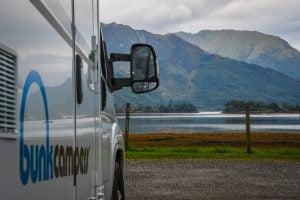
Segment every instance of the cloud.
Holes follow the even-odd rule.
[[[268,34],[279,36],[285,39],[296,48],[300,49],[299,35],[300,31],[300,21],[299,14],[300,0],[287,0],[283,1],[273,0],[187,0],[125,0],[121,1],[117,0],[104,0],[101,2],[102,14],[102,22],[114,22],[126,24],[138,29],[145,29],[157,33],[163,33],[180,31],[195,32],[206,29],[226,29],[249,30],[256,30]]]
[[[116,22],[130,25],[136,28],[145,29],[155,32],[160,33],[170,32],[170,30],[174,29],[173,27],[179,24],[183,24],[192,20],[199,17],[203,17],[213,10],[217,9],[222,6],[231,1],[232,0],[191,0],[187,1],[179,0],[153,0],[149,1],[143,0],[128,0],[124,1],[112,0],[102,0],[101,20],[104,22]]]

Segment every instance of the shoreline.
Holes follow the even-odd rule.
[[[139,115],[151,115],[160,114],[164,115],[173,114],[208,114],[216,114],[214,115],[223,114],[245,114],[245,112],[232,112],[214,111],[209,111],[191,112],[132,112],[131,110],[130,114]],[[300,112],[259,112],[251,111],[251,114],[264,114],[268,115],[272,114],[276,115],[277,114],[281,115],[288,114],[300,114]],[[126,115],[126,113],[124,112],[119,112],[121,113],[117,113],[117,115]]]

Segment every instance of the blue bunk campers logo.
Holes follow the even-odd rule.
[[[77,147],[73,150],[73,146],[51,145],[49,139],[49,118],[47,98],[45,89],[40,75],[35,71],[31,71],[27,77],[23,90],[21,102],[20,117],[20,153],[19,168],[20,178],[23,185],[27,184],[30,178],[33,183],[50,180],[51,179],[74,175],[83,174],[87,174],[88,168],[89,148]],[[45,140],[45,144],[39,145],[28,145],[24,143],[24,120],[27,96],[29,89],[32,84],[37,84],[41,93],[44,105],[46,125],[45,129],[46,135]],[[76,180],[74,177],[74,184],[76,184]]]

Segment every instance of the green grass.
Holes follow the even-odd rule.
[[[156,147],[134,148],[128,148],[126,152],[126,158],[133,159],[171,159],[194,158],[223,158],[254,159],[287,159],[300,160],[300,148],[295,147],[289,148],[257,148],[253,149],[251,154],[246,154],[245,149],[238,147],[228,147],[214,146],[212,147]]]

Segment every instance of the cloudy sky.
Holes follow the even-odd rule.
[[[101,20],[106,23],[115,22],[129,25],[137,29],[144,29],[156,33],[164,33],[180,31],[193,32],[197,32],[200,30],[210,29],[214,30],[225,29],[248,30],[254,30],[278,36],[286,40],[294,47],[300,50],[300,0],[101,0]]]

